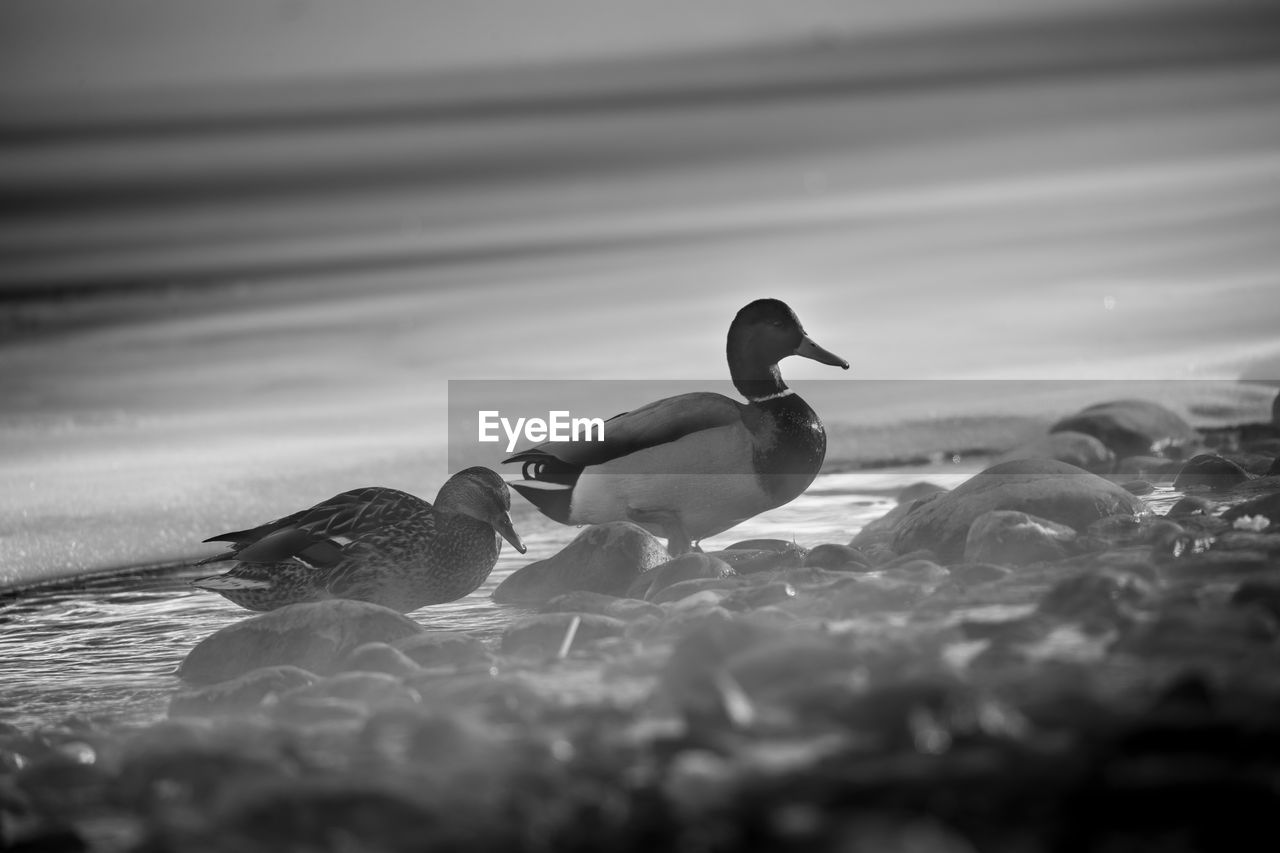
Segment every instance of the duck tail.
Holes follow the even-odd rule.
[[[204,565],[236,559],[237,549],[234,549],[200,560],[191,565]]]
[[[270,583],[262,580],[241,577],[225,574],[194,579],[189,583],[194,587],[215,592],[258,589],[266,589],[270,587]]]

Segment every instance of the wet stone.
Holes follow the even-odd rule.
[[[420,667],[463,666],[488,663],[489,655],[482,641],[466,633],[457,631],[431,630],[394,642],[393,647],[404,654]]]
[[[1079,530],[1101,518],[1119,514],[1132,515],[1143,511],[1140,500],[1111,482],[1057,460],[1012,460],[995,466],[971,478],[952,491],[919,508],[902,520],[894,534],[893,545],[900,552],[926,547],[935,550],[943,563],[961,561],[970,527],[979,516],[994,510],[1016,510]]]
[[[1200,436],[1181,416],[1166,407],[1150,401],[1135,399],[1127,399],[1092,405],[1059,421],[1051,427],[1051,432],[1071,431],[1096,437],[1118,457],[1128,457],[1196,445]]]
[[[424,630],[417,622],[388,608],[360,601],[337,599],[290,605],[243,620],[223,628],[198,643],[179,666],[178,676],[190,684],[209,684],[230,680],[251,670],[280,665],[296,666],[319,674],[328,674],[336,670],[343,658],[358,646],[371,642],[392,642],[419,634]]]
[[[394,792],[384,786],[329,780],[304,780],[294,784],[271,787],[259,786],[220,811],[214,821],[175,828],[164,849],[221,851],[314,850],[358,850],[385,853],[412,853],[426,849],[461,849],[460,843],[467,836],[456,813],[451,819],[413,800],[408,793]]]
[[[594,614],[552,613],[528,617],[518,620],[507,627],[502,636],[501,649],[504,654],[519,653],[541,657],[555,657],[561,649],[572,624],[578,620],[570,649],[576,649],[595,640],[622,635],[626,628],[626,623],[619,619]]]
[[[461,709],[470,715],[494,722],[513,722],[539,719],[548,706],[548,700],[521,679],[488,672],[454,676],[446,678],[416,677],[407,684],[420,693],[425,706]]]
[[[743,587],[727,595],[722,601],[722,606],[731,611],[744,611],[779,604],[793,599],[798,593],[792,584],[781,582],[770,583]]]
[[[1236,463],[1217,455],[1200,454],[1187,461],[1174,480],[1174,488],[1181,490],[1205,489],[1211,491],[1227,491],[1235,488],[1250,479],[1250,475]]]
[[[733,568],[725,561],[707,554],[691,552],[665,562],[640,574],[625,592],[628,597],[637,598],[653,601],[656,595],[667,587],[686,581],[706,579],[715,579],[731,577],[736,574]]]
[[[382,672],[353,672],[339,674],[297,689],[280,697],[280,707],[284,709],[300,700],[331,699],[353,702],[365,708],[373,708],[397,705],[412,705],[420,700],[419,694],[405,684],[404,679]]]
[[[401,650],[384,643],[370,643],[361,646],[351,652],[344,660],[341,666],[342,671],[360,671],[384,673],[398,677],[405,677],[417,673],[421,668],[416,662]]]
[[[1269,577],[1248,579],[1241,583],[1230,598],[1230,603],[1235,606],[1244,607],[1257,607],[1269,613],[1274,618],[1280,621],[1280,577]]]
[[[929,559],[923,558],[913,558],[908,560],[892,563],[880,571],[883,578],[907,583],[925,585],[937,584],[949,578],[950,574],[948,569]]]
[[[945,487],[926,481],[920,481],[904,487],[895,498],[899,504],[911,504],[918,500],[949,491]]]
[[[268,696],[277,695],[317,682],[319,676],[294,666],[285,665],[256,669],[230,680],[192,689],[177,691],[170,700],[169,717],[204,716],[243,713],[258,709]]]
[[[870,570],[871,566],[870,560],[859,550],[845,545],[826,543],[811,549],[804,562],[805,566],[814,567],[838,571],[848,571],[857,572]]]
[[[576,591],[551,599],[541,609],[543,613],[566,612],[591,613],[629,621],[645,616],[661,616],[661,609],[652,603],[630,598],[624,598],[583,591]]]
[[[1062,581],[1049,590],[1041,600],[1037,608],[1038,613],[1079,623],[1088,630],[1095,631],[1105,630],[1134,620],[1155,598],[1155,587],[1147,580],[1133,573],[1104,570],[1084,573]]]
[[[1013,575],[1013,571],[1007,567],[989,563],[965,562],[951,565],[948,569],[952,580],[960,584],[968,586],[990,583],[1006,579]]]
[[[1198,496],[1184,496],[1175,503],[1167,512],[1167,518],[1177,518],[1195,515],[1210,516],[1215,510],[1215,504],[1206,498]]]
[[[622,596],[641,573],[670,560],[670,556],[662,542],[637,525],[626,522],[611,522],[588,527],[555,556],[525,565],[507,577],[494,591],[493,599],[500,603],[541,604],[559,595],[578,590]]]
[[[712,577],[682,580],[660,588],[648,596],[647,602],[656,605],[678,602],[691,596],[714,592],[716,601],[722,598],[739,585],[734,578],[724,578]]]
[[[1071,527],[1021,512],[1006,510],[996,510],[979,515],[970,526],[964,546],[964,558],[965,562],[992,563],[1015,566],[1062,559],[1069,553],[1069,549],[1077,534]]]
[[[1117,463],[1115,470],[1115,476],[1120,479],[1139,479],[1155,483],[1170,483],[1175,478],[1182,467],[1182,461],[1144,455],[1125,457]]]
[[[1234,663],[1238,654],[1246,655],[1256,651],[1270,651],[1280,663],[1280,651],[1275,648],[1280,632],[1280,626],[1270,613],[1260,609],[1229,607],[1212,608],[1184,605],[1165,609],[1153,619],[1136,623],[1116,642],[1115,651],[1129,654],[1167,656],[1190,661],[1207,658],[1219,658],[1225,664]]]
[[[1070,430],[1052,432],[1005,455],[1002,459],[1014,459],[1037,458],[1058,460],[1097,474],[1109,474],[1115,465],[1115,454],[1096,436]]]
[[[1122,488],[1134,495],[1141,496],[1147,495],[1155,492],[1155,487],[1151,482],[1141,479],[1125,481],[1120,484]]]
[[[748,575],[781,570],[800,566],[804,564],[809,550],[792,543],[785,543],[787,547],[776,549],[728,549],[709,553],[706,555],[726,562],[738,575]]]
[[[1248,550],[1215,550],[1202,553],[1193,553],[1160,564],[1161,575],[1168,580],[1189,581],[1201,581],[1240,577],[1264,573],[1276,568],[1276,562],[1264,552]]]
[[[1280,523],[1280,492],[1255,499],[1250,500],[1232,507],[1225,511],[1222,516],[1223,520],[1233,523],[1240,518],[1261,516],[1266,518],[1273,524]]]

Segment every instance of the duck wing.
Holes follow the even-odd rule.
[[[582,469],[626,456],[641,450],[676,441],[693,433],[745,422],[750,427],[755,419],[750,407],[720,394],[709,392],[692,392],[662,399],[628,412],[617,415],[605,421],[602,441],[545,442],[506,459],[503,463],[520,462],[544,463],[538,478],[554,483],[557,477],[575,478]]]
[[[433,528],[434,517],[429,502],[401,491],[379,487],[370,487],[341,493],[316,505],[252,529],[225,533],[209,538],[206,542],[225,541],[233,544],[228,551],[200,561],[200,564],[231,560],[254,563],[272,563],[295,559],[318,568],[331,568],[344,558],[347,546],[376,530],[414,516],[416,525]]]

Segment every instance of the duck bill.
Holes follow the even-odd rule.
[[[797,355],[817,361],[824,364],[841,367],[843,369],[849,369],[849,363],[840,357],[818,345],[805,334],[794,352]]]
[[[508,512],[504,512],[494,521],[494,526],[498,533],[520,553],[525,554],[527,550],[519,535],[515,530],[511,519]]]

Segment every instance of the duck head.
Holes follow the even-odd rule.
[[[528,550],[513,526],[509,513],[511,502],[509,489],[499,475],[485,467],[471,467],[454,474],[439,490],[435,504],[436,510],[466,515],[488,524],[518,551],[523,555]]]
[[[848,370],[848,362],[817,344],[808,337],[792,309],[782,301],[775,299],[759,299],[745,306],[737,314],[729,329],[727,344],[727,356],[734,385],[749,401],[766,398],[786,390],[777,363],[787,356],[796,355]]]

